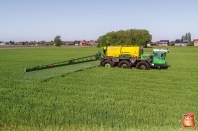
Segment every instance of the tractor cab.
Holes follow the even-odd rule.
[[[168,66],[166,60],[166,55],[168,51],[169,53],[169,50],[159,49],[153,49],[153,56],[152,65],[156,67],[167,67]]]

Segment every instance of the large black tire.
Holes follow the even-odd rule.
[[[150,70],[150,68],[149,64],[145,61],[140,61],[136,66],[137,69],[144,70]]]
[[[131,68],[131,66],[129,62],[125,60],[122,60],[120,63],[119,61],[118,68]]]
[[[106,60],[102,62],[102,67],[110,67],[108,68],[113,67],[114,67],[114,63],[110,60]]]

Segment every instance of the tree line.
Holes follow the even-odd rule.
[[[127,30],[122,30],[109,32],[104,35],[99,37],[97,41],[98,45],[98,47],[102,46],[115,45],[122,45],[129,46],[127,45],[134,46],[142,46],[146,47],[148,42],[150,42],[152,38],[148,30],[140,29],[129,29]],[[53,42],[55,46],[60,46],[62,44],[61,37],[62,36],[58,35],[53,39],[55,40],[50,42]],[[44,44],[45,42],[46,41],[41,41],[40,44]],[[10,42],[13,43],[15,42]]]
[[[122,30],[109,32],[104,35],[99,37],[97,41],[98,43],[98,47],[102,46],[115,45],[136,46],[142,46],[146,47],[148,42],[151,41],[152,37],[149,32],[148,30],[140,29],[129,29],[127,30]]]

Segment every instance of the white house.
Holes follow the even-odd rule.
[[[176,39],[175,42],[175,46],[182,46],[182,41],[180,39]]]
[[[160,40],[159,45],[160,46],[169,46],[169,42],[170,44],[169,40]]]

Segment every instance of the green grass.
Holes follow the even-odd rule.
[[[99,61],[49,69],[26,73],[22,72],[25,67],[31,67],[43,64],[62,61],[69,59],[95,54],[98,49],[91,46],[91,48],[33,48],[11,49],[0,49],[0,58],[1,62],[0,71],[0,130],[23,130],[63,131],[67,130],[76,131],[76,130],[83,131],[110,131],[119,130],[136,131],[179,131],[182,127],[179,121],[185,113],[191,112],[195,113],[195,120],[198,113],[198,106],[197,102],[198,98],[198,61],[198,48],[194,47],[169,47],[170,52],[167,56],[167,60],[171,67],[166,70],[158,70],[154,69],[147,71],[142,71],[134,69],[104,68],[100,67],[90,68],[90,67],[99,65]],[[151,53],[153,48],[147,48],[144,53]]]

